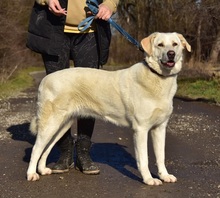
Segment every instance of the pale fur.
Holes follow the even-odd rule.
[[[52,174],[52,170],[46,167],[46,161],[47,157],[55,143],[59,140],[71,125],[75,117],[91,117],[108,121],[120,126],[124,126],[131,127],[134,131],[134,145],[137,165],[145,183],[149,185],[158,185],[162,184],[161,180],[165,182],[176,182],[176,177],[169,174],[165,166],[165,140],[166,126],[173,109],[172,101],[177,88],[176,80],[178,72],[182,69],[182,51],[185,47],[190,52],[190,46],[183,37],[182,35],[175,33],[155,33],[142,40],[142,45],[146,53],[146,62],[140,62],[127,69],[115,71],[107,71],[88,68],[72,68],[56,72],[45,77],[40,84],[38,98],[38,108],[36,116],[31,124],[31,130],[38,133],[35,145],[34,145],[29,166],[27,173],[27,180],[34,181],[39,179],[36,168],[41,175]],[[149,130],[151,131],[158,170],[158,175],[160,179],[153,178],[148,167],[148,159],[147,142]],[[176,52],[175,65],[173,68],[167,68],[162,65],[160,61],[166,61],[166,55],[170,49]],[[156,73],[151,71],[150,66]],[[163,43],[163,46],[158,44]]]

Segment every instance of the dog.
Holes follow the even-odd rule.
[[[191,47],[183,36],[177,33],[164,33],[156,32],[140,41],[145,52],[145,56],[144,60],[126,69],[115,71],[108,71],[89,68],[71,68],[55,72],[44,77],[40,84],[38,92],[37,113],[33,119],[30,126],[31,132],[37,134],[36,142],[33,148],[29,165],[27,172],[27,181],[34,181],[39,180],[39,174],[44,175],[52,174],[52,170],[46,166],[46,160],[52,148],[71,126],[75,117],[91,117],[108,121],[117,125],[130,127],[133,129],[134,147],[138,170],[140,171],[144,183],[148,185],[161,185],[162,181],[167,182],[176,182],[177,178],[173,175],[169,174],[165,166],[165,137],[167,124],[173,109],[173,98],[177,89],[177,75],[181,71],[183,58],[183,49],[191,51]],[[153,178],[148,167],[148,156],[147,141],[149,132],[151,132],[158,171],[158,178]]]

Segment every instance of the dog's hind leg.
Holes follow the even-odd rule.
[[[165,122],[159,126],[151,131],[152,139],[153,143],[154,151],[156,158],[156,162],[158,169],[158,174],[161,180],[162,180],[165,182],[167,182],[172,183],[177,181],[177,178],[174,176],[168,173],[168,172],[165,166],[165,142],[166,128],[167,122]]]
[[[69,122],[64,125],[64,126],[59,129],[55,137],[51,140],[49,145],[44,152],[39,161],[38,166],[38,172],[42,175],[47,175],[52,173],[51,169],[46,167],[46,161],[48,156],[50,152],[53,147],[57,142],[65,133],[71,126],[73,122],[71,119]]]
[[[39,180],[39,176],[37,172],[36,173],[37,165],[38,161],[43,151],[50,140],[50,137],[46,137],[39,134],[38,133],[37,138],[34,147],[33,147],[30,161],[29,166],[27,172],[27,180],[30,181],[34,181]]]
[[[144,184],[145,183],[148,185],[161,185],[162,183],[159,179],[153,178],[150,172],[148,165],[148,148],[147,144],[148,140],[148,130],[143,128],[138,127],[140,128],[137,130],[135,130],[134,137],[134,144],[135,152],[137,163],[138,169],[142,176]]]
[[[36,172],[38,160],[39,160],[43,152],[47,150],[49,148],[49,144],[55,136],[63,122],[64,114],[54,112],[54,114],[50,116],[48,114],[48,116],[46,120],[41,117],[42,118],[38,120],[38,129],[37,138],[34,146],[32,151],[31,158],[27,172],[27,180],[30,181],[34,181],[39,180],[39,176],[37,172]],[[41,160],[39,169],[40,173],[44,174],[51,174],[52,170],[46,167],[46,157],[48,156],[47,151]]]

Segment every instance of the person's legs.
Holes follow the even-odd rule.
[[[52,168],[52,173],[63,173],[68,172],[70,168],[74,168],[74,158],[73,160],[74,145],[73,138],[71,134],[71,129],[69,129],[61,139],[56,144],[60,151],[60,156],[57,162],[56,162]]]
[[[93,132],[95,121],[95,119],[91,118],[87,118],[89,119],[78,119],[77,122],[77,131],[78,135],[76,143],[76,168],[78,169],[85,174],[99,174],[100,170],[99,169],[92,160],[90,156],[91,141],[91,137]]]
[[[100,170],[99,169],[92,160],[90,156],[91,139],[93,132],[95,121],[95,119],[91,118],[81,118],[77,120],[77,135],[78,135],[76,143],[76,168],[83,172],[85,174],[99,174]],[[99,68],[99,59],[97,41],[96,34],[94,33],[91,33],[87,34],[82,34],[78,35],[71,40],[71,56],[74,62],[74,66],[77,67],[82,67]]]
[[[60,151],[60,157],[59,159],[52,168],[52,172],[55,173],[61,173],[68,172],[69,168],[73,168],[74,166],[73,153],[74,149],[73,138],[71,134],[71,129],[69,129],[63,137],[56,144]],[[70,41],[68,37],[64,36],[64,40],[63,44],[60,48],[59,56],[55,56],[44,54],[42,56],[46,72],[47,75],[54,72],[64,69],[69,68],[70,50]]]

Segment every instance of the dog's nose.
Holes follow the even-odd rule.
[[[167,53],[167,55],[169,59],[170,60],[174,60],[175,54],[176,53],[172,50],[169,50]]]

